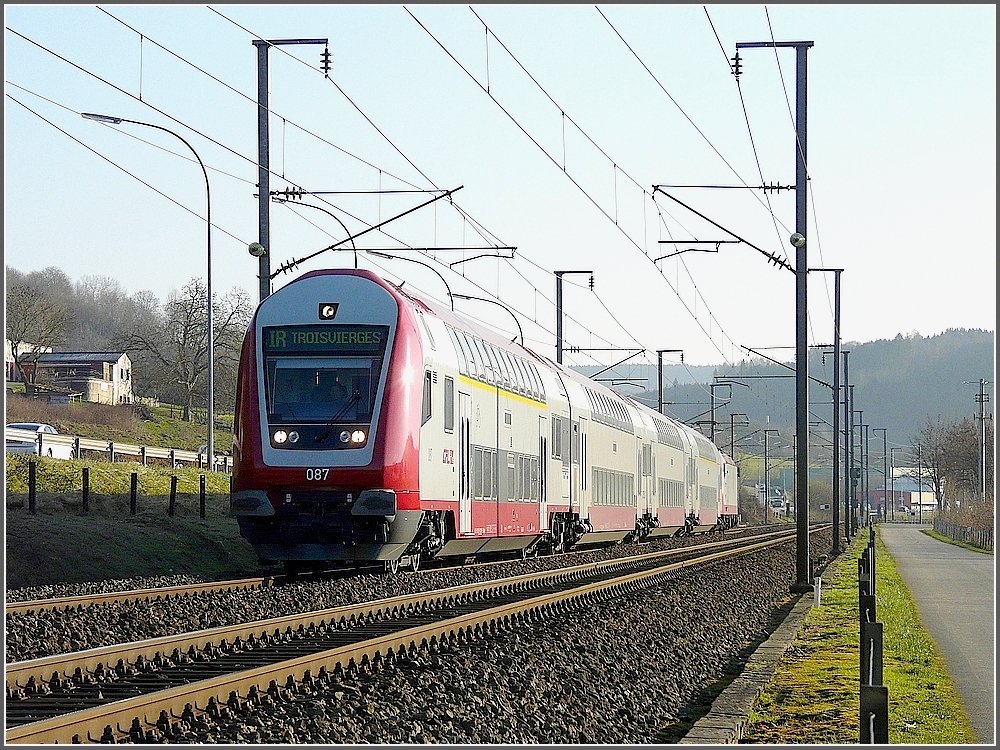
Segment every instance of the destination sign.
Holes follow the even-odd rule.
[[[301,325],[299,326],[267,326],[263,328],[262,335],[264,352],[269,354],[286,353],[379,353],[383,351],[388,337],[388,326],[338,325]]]

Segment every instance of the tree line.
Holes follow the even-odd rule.
[[[194,408],[208,406],[208,296],[205,281],[193,276],[181,289],[172,291],[164,302],[147,289],[129,294],[116,279],[101,275],[87,276],[75,282],[56,266],[25,273],[7,266],[6,335],[23,381],[33,383],[38,369],[31,367],[48,347],[64,351],[125,351],[132,361],[133,394],[182,406],[185,420],[192,420]],[[228,410],[235,401],[235,382],[241,344],[255,306],[248,293],[237,286],[222,295],[213,294],[214,384],[215,405]]]

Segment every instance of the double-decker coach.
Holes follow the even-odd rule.
[[[291,570],[305,563],[381,561],[392,571],[405,563],[416,569],[423,557],[514,552],[526,555],[594,542],[606,542],[679,531],[696,516],[701,524],[730,524],[735,518],[736,466],[699,433],[559,364],[440,304],[421,299],[365,270],[349,269],[309,272],[266,298],[257,309],[243,343],[238,374],[233,446],[234,464],[231,511],[262,561],[283,561]]]

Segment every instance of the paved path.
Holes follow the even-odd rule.
[[[924,624],[941,649],[948,671],[955,683],[980,743],[994,744],[994,673],[995,637],[994,593],[995,579],[994,556],[974,552],[933,539],[919,530],[931,527],[884,523],[879,528],[882,540],[897,564],[897,568],[913,596]]]

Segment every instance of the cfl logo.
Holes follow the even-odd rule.
[[[339,303],[320,303],[318,307],[318,316],[320,320],[331,320],[335,318],[339,307]]]

